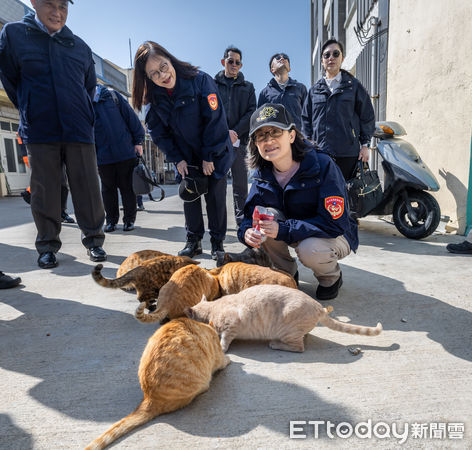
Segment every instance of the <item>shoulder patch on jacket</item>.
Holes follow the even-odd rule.
[[[337,219],[341,217],[344,211],[344,198],[339,196],[332,196],[325,198],[325,206],[326,210],[330,213],[333,218],[333,219]]]
[[[218,107],[218,102],[217,97],[215,93],[208,95],[208,97],[207,97],[209,105],[212,110],[216,110]]]

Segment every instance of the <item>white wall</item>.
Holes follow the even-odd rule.
[[[388,62],[387,118],[401,123],[407,131],[407,139],[415,146],[422,158],[435,174],[441,186],[440,192],[434,194],[440,205],[442,214],[451,217],[449,228],[463,234],[465,230],[466,206],[470,164],[472,117],[472,2],[468,0],[435,1],[427,0],[390,1],[390,12]]]

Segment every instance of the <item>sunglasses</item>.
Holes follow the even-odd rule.
[[[285,131],[279,128],[275,127],[268,131],[264,132],[255,133],[254,136],[254,140],[256,143],[260,143],[270,138],[272,139],[279,138],[283,133]]]
[[[276,56],[275,57],[274,59],[278,61],[282,59],[282,58],[286,60],[288,60],[289,59],[287,55],[285,54],[280,54]]]
[[[340,55],[342,53],[338,50],[334,50],[332,53],[328,51],[322,54],[324,59],[328,59],[332,56],[331,55],[335,58],[338,58]]]
[[[241,61],[236,61],[232,59],[227,59],[227,63],[230,65],[236,64],[234,65],[238,66],[241,66]]]

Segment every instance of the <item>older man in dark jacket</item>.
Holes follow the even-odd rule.
[[[106,254],[102,247],[104,240],[103,230],[104,212],[99,186],[93,134],[94,114],[91,102],[96,84],[94,65],[90,48],[65,26],[68,12],[68,2],[64,0],[31,0],[37,15],[29,14],[20,21],[5,25],[0,35],[0,77],[8,96],[20,113],[19,134],[26,145],[30,157],[31,173],[31,209],[37,229],[36,247],[39,254],[38,265],[42,268],[51,268],[57,265],[56,254],[62,245],[59,236],[61,228],[61,184],[63,163],[66,169],[78,224],[82,231],[82,243],[87,248],[91,261],[102,261],[106,259]]]
[[[244,206],[248,191],[248,182],[247,169],[245,161],[249,129],[249,123],[251,115],[256,110],[256,98],[253,84],[245,79],[243,74],[240,70],[242,66],[242,51],[235,47],[228,47],[225,51],[221,64],[225,68],[214,77],[224,106],[232,143],[235,154],[235,159],[231,168],[235,218],[238,226],[244,217]]]
[[[143,151],[142,146],[144,139],[144,130],[138,117],[129,104],[120,94],[98,84],[93,103],[96,117],[95,134],[98,168],[102,184],[102,194],[106,215],[106,224],[104,232],[115,232],[119,217],[118,188],[121,195],[124,213],[123,217],[124,231],[133,231],[136,217],[136,196],[133,190],[132,180],[134,167],[136,166],[136,155],[142,155]]]

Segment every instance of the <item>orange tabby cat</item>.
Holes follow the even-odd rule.
[[[204,294],[209,301],[220,296],[220,292],[217,279],[206,270],[195,265],[189,265],[179,269],[173,273],[169,280],[160,290],[155,311],[145,315],[144,310],[146,306],[145,302],[141,303],[135,312],[135,317],[142,322],[150,322],[163,321],[166,317],[172,319],[184,315],[184,308],[198,304]]]
[[[359,326],[340,322],[328,316],[329,311],[311,297],[301,291],[283,286],[267,285],[249,287],[237,294],[225,296],[214,302],[209,302],[203,297],[201,302],[185,311],[186,315],[193,319],[212,324],[219,334],[222,348],[226,352],[231,342],[236,338],[243,339],[270,340],[269,346],[274,349],[297,352],[304,352],[304,336],[312,330],[319,322],[331,329],[346,333],[372,336],[377,335],[382,331],[382,326],[379,322],[376,327]]]
[[[202,268],[191,266],[180,269],[173,274],[170,281],[162,287],[157,302],[157,310],[149,315],[144,313],[145,304],[141,304],[136,311],[135,317],[142,322],[149,322],[162,321],[166,316],[170,318],[183,316],[185,308],[195,305],[201,300],[203,294],[210,301],[223,295],[236,293],[251,286],[262,284],[277,284],[296,288],[296,282],[292,277],[284,272],[257,265],[235,262],[208,271]]]
[[[141,264],[145,261],[161,256],[170,256],[172,255],[155,250],[142,250],[133,253],[126,258],[122,263],[118,269],[116,274],[116,278],[118,278]]]
[[[116,423],[107,431],[87,446],[85,450],[93,450],[102,449],[133,429],[146,423],[158,415],[174,411],[187,405],[198,395],[208,390],[212,375],[216,371],[224,368],[230,363],[230,359],[224,355],[219,342],[218,335],[212,327],[186,318],[181,318],[172,321],[158,329],[149,340],[141,358],[138,375],[144,398],[135,411]]]
[[[232,262],[210,270],[211,274],[217,277],[221,292],[221,295],[225,295],[237,293],[249,287],[262,284],[276,284],[294,288],[297,288],[296,282],[294,278],[285,272],[261,266],[239,262]]]
[[[168,281],[173,273],[178,269],[184,266],[192,264],[200,264],[186,256],[163,255],[143,262],[138,266],[116,279],[108,279],[103,277],[101,273],[102,264],[98,264],[92,272],[92,276],[96,282],[102,286],[110,288],[120,288],[131,287],[136,289],[137,299],[141,302],[146,302],[148,308],[151,307],[152,302],[157,298],[161,287]]]

